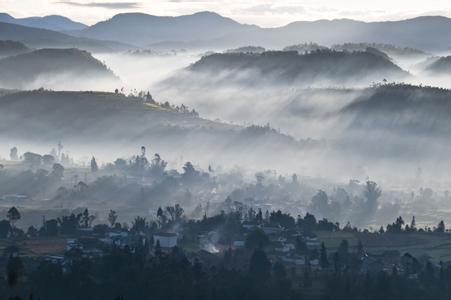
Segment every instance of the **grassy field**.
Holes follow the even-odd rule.
[[[347,239],[351,247],[356,247],[360,239],[365,249],[370,253],[379,254],[388,250],[398,250],[402,254],[408,252],[417,257],[425,255],[429,256],[438,261],[442,260],[447,261],[451,260],[451,234],[414,233],[404,234],[386,234],[382,235],[374,234],[352,233],[342,232],[324,232],[320,231],[316,233],[321,241],[323,241],[329,250],[336,250],[338,246],[343,239]]]
[[[5,248],[13,244],[19,248],[21,255],[33,257],[39,256],[52,255],[61,255],[65,253],[66,247],[66,239],[62,238],[40,238],[38,239],[33,239],[13,242],[9,240],[0,239],[0,255],[4,253]]]

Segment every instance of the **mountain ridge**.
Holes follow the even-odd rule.
[[[246,44],[260,45],[268,48],[275,47],[284,47],[293,43],[306,42],[315,42],[329,46],[339,43],[377,43],[394,44],[400,46],[417,48],[425,51],[451,49],[451,19],[443,16],[421,16],[404,20],[390,21],[367,22],[349,19],[340,19],[308,21],[296,21],[280,27],[268,28],[240,23],[232,19],[210,12],[200,12],[191,15],[173,16],[158,16],[142,13],[129,13],[119,14],[76,33],[80,36],[102,39],[120,40],[131,44],[142,45],[166,44],[170,45],[183,44],[187,47],[194,47],[198,44],[214,46],[237,47]],[[418,35],[425,39],[417,39]]]
[[[91,39],[76,37],[56,31],[25,26],[8,23],[0,22],[0,40],[9,40],[21,42],[30,47],[41,48],[71,48],[76,47],[85,50],[97,52],[111,52],[119,50],[124,50],[132,48],[132,46],[123,44],[124,43],[113,41],[100,41]]]
[[[36,16],[24,18],[16,18],[6,13],[0,13],[0,22],[10,23],[13,24],[31,27],[56,31],[62,31],[81,30],[88,27],[88,26],[80,22],[74,21],[64,16],[58,15],[49,15],[41,17]]]

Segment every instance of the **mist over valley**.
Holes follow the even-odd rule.
[[[399,299],[448,299],[451,274],[450,237],[446,226],[451,220],[451,139],[451,19],[441,16],[421,16],[400,20],[368,22],[346,19],[299,21],[272,28],[239,22],[209,10],[178,16],[159,16],[139,12],[141,3],[65,1],[52,4],[80,10],[123,11],[94,23],[77,21],[60,15],[30,16],[0,13],[0,252],[0,266],[7,274],[0,278],[0,290],[21,300],[34,293],[41,299],[143,299],[143,294],[156,299]],[[50,282],[61,282],[59,286],[49,290]]]

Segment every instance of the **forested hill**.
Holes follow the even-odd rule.
[[[284,51],[265,52],[261,54],[243,53],[232,53],[214,54],[204,57],[190,67],[189,70],[197,73],[208,72],[213,73],[230,72],[232,77],[234,71],[254,71],[264,76],[288,83],[295,81],[307,83],[312,83],[316,80],[325,80],[338,83],[360,79],[376,80],[380,81],[384,78],[395,78],[408,76],[408,74],[384,56],[372,51],[350,52],[344,52],[325,50],[320,50],[300,55],[294,51],[290,52]],[[258,77],[253,80],[259,80]]]
[[[436,60],[429,65],[426,69],[428,72],[433,73],[440,75],[447,75],[451,74],[451,56],[447,56],[445,57],[441,57]]]
[[[384,131],[392,133],[397,132],[407,133],[413,136],[423,135],[426,136],[436,136],[449,135],[451,131],[451,90],[438,88],[417,86],[401,84],[391,84],[368,89],[364,91],[358,99],[343,109],[342,113],[353,116],[353,121],[350,128],[368,131]]]
[[[150,144],[166,152],[185,156],[200,155],[199,159],[204,159],[208,156],[214,157],[218,162],[222,156],[250,163],[254,160],[260,160],[272,153],[294,153],[308,142],[298,141],[267,126],[253,126],[245,127],[206,120],[198,117],[196,113],[185,107],[174,107],[167,103],[161,104],[138,97],[112,93],[94,92],[57,92],[38,90],[26,92],[10,93],[0,97],[0,139],[12,140],[20,142],[38,142],[42,144],[52,144],[60,140],[76,145],[102,147],[107,151],[125,151],[124,149],[134,149],[138,146]],[[235,157],[240,152],[240,158]],[[109,149],[106,145],[112,145]]]
[[[50,76],[56,76],[60,75],[69,76],[74,76],[79,80],[83,80],[87,77],[95,77],[99,80],[106,79],[113,81],[120,81],[116,77],[103,63],[96,59],[88,52],[82,50],[71,48],[73,49],[42,49],[19,55],[5,58],[0,60],[0,87],[5,88],[21,88],[26,87],[31,82],[43,77],[48,78],[46,81],[50,81]]]

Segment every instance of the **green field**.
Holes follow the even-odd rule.
[[[367,252],[374,254],[379,254],[388,250],[396,250],[400,251],[401,255],[407,252],[417,257],[425,255],[430,257],[437,261],[447,261],[451,260],[451,234],[419,233],[385,234],[381,235],[377,234],[351,233],[345,232],[327,232],[319,231],[315,232],[321,241],[325,243],[326,247],[331,251],[336,250],[338,246],[343,239],[347,239],[351,247],[356,247],[360,239]]]
[[[14,241],[5,239],[0,239],[0,255],[4,253],[5,248],[9,246],[14,245],[18,247],[21,255],[33,257],[49,255],[61,255],[65,253],[66,247],[66,239],[62,238],[38,238],[40,239],[35,239]]]

